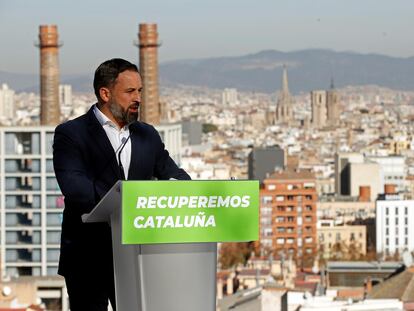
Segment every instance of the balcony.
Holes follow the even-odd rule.
[[[40,177],[37,177],[26,176],[22,177],[6,177],[5,190],[8,191],[36,191],[40,190]]]
[[[14,231],[10,231],[6,232],[6,244],[9,245],[28,245],[39,244],[41,243],[41,239],[40,232],[34,232],[31,230],[23,230],[18,232]]]
[[[6,252],[6,261],[9,262],[32,263],[35,262],[40,262],[41,258],[41,254],[40,249],[7,249]]]
[[[38,159],[7,159],[9,160],[5,160],[5,173],[40,173],[40,160]]]
[[[40,209],[40,196],[38,195],[6,195],[6,200],[5,205],[6,209]]]
[[[7,213],[6,216],[6,226],[11,227],[25,227],[40,226],[41,221],[40,214],[41,213],[26,212],[22,212],[24,213]]]
[[[22,132],[16,133],[10,132],[5,134],[5,155],[30,155],[34,154],[36,155],[40,154],[40,132]]]

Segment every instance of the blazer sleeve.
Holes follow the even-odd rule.
[[[70,202],[71,208],[76,208],[79,210],[71,212],[77,212],[81,215],[90,211],[94,206],[96,201],[95,189],[93,181],[88,174],[88,170],[86,166],[85,160],[82,155],[81,148],[74,135],[76,131],[66,124],[62,124],[57,127],[55,131],[53,147],[53,161],[56,177],[60,188],[65,198],[65,200]]]
[[[183,169],[179,168],[172,158],[169,156],[169,152],[165,148],[165,146],[160,137],[157,131],[154,128],[155,137],[153,138],[156,146],[155,168],[154,175],[157,178],[161,180],[167,180],[173,178],[179,180],[191,180],[191,178]]]

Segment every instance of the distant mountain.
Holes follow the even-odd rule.
[[[316,89],[328,89],[332,77],[337,88],[351,85],[355,86],[373,84],[394,89],[407,90],[414,90],[414,57],[406,58],[398,58],[375,54],[360,54],[352,52],[337,52],[329,50],[314,49],[291,52],[284,52],[269,50],[243,56],[182,60],[172,61],[160,64],[160,84],[166,86],[188,85],[221,88],[232,87],[245,91],[275,92],[281,88],[282,69],[285,64],[288,69],[289,87],[292,93],[306,92]],[[35,75],[15,74],[0,71],[0,83],[5,82],[18,91],[39,91],[39,77]],[[92,92],[92,85],[93,73],[78,75],[64,75],[60,78],[62,83],[72,84],[74,91],[83,92]]]
[[[39,93],[40,87],[39,75],[31,74],[22,74],[0,71],[0,83],[7,83],[9,87],[19,92],[32,92]],[[78,92],[92,92],[92,88],[93,74],[81,74],[77,75],[62,75],[60,78],[60,84],[68,84],[72,85],[73,89]]]
[[[33,74],[25,74],[13,73],[2,71],[0,71],[0,84],[4,83],[8,84],[9,87],[19,92],[28,89],[37,85],[38,85],[38,76]]]
[[[282,70],[284,63],[288,68],[289,89],[294,93],[319,89],[325,89],[329,87],[331,78],[333,78],[336,88],[351,85],[364,85],[371,84],[403,90],[414,90],[414,57],[406,58],[398,58],[374,54],[359,54],[351,52],[338,52],[327,50],[305,50],[293,52],[283,52],[272,50],[236,57],[227,57],[193,60],[182,60],[165,63],[160,65],[161,84],[173,85],[178,84],[204,86],[215,88],[235,87],[241,90],[272,92],[279,90],[281,85]]]

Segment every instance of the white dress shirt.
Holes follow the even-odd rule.
[[[131,157],[131,139],[128,139],[130,133],[128,126],[125,126],[119,130],[118,126],[99,110],[97,106],[95,105],[93,110],[95,115],[99,122],[102,126],[105,131],[108,138],[116,154],[116,159],[118,163],[118,157],[119,149],[123,142],[127,139],[128,140],[123,149],[121,153],[121,162],[124,169],[125,178],[128,179],[128,173],[130,165]]]

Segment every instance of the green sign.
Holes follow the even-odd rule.
[[[236,180],[238,181],[126,181],[122,183],[122,244],[148,244],[171,243],[247,241],[258,240],[259,228],[259,181]]]

